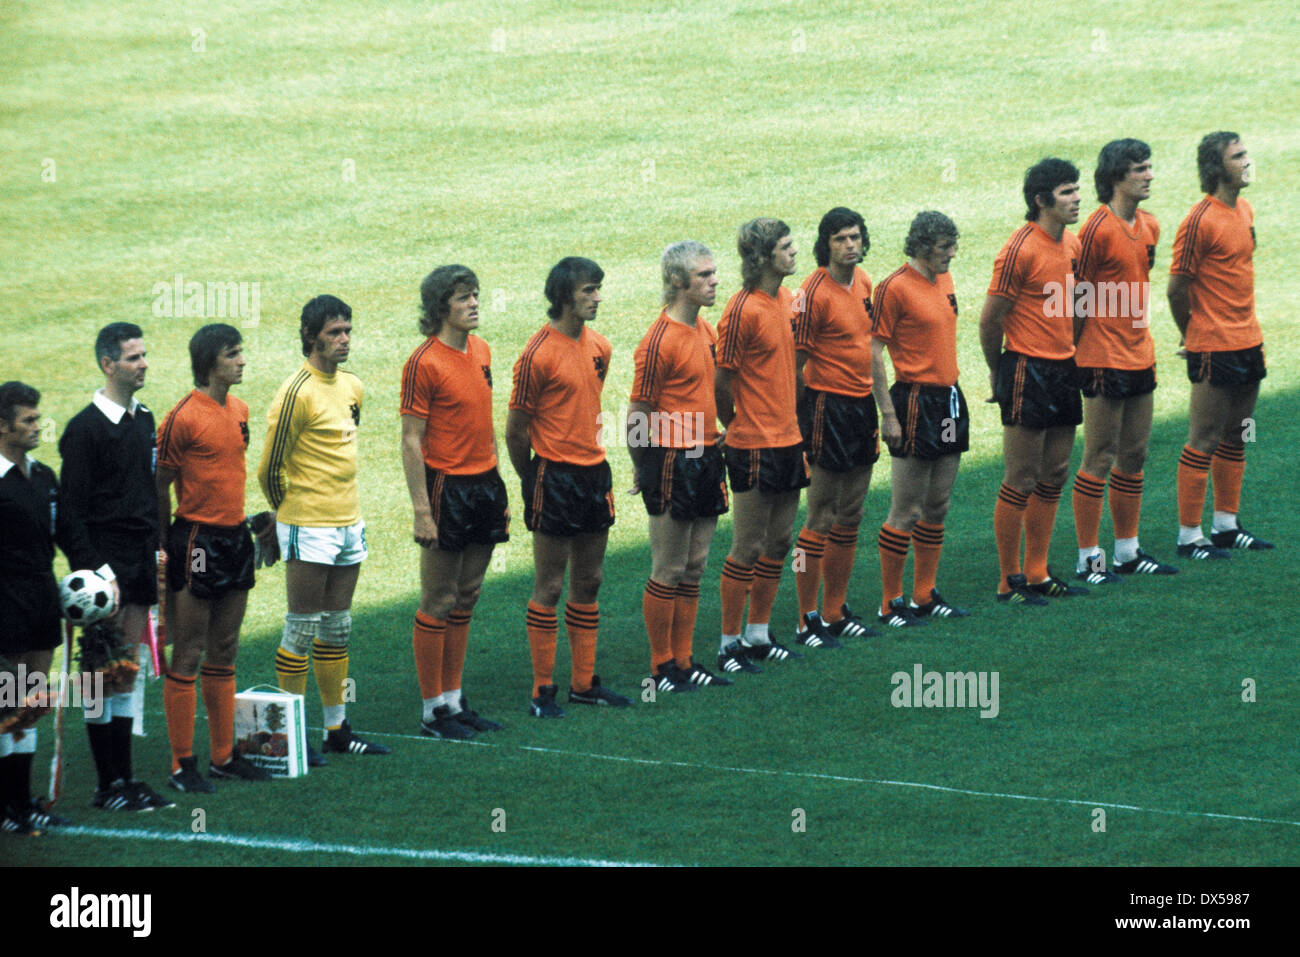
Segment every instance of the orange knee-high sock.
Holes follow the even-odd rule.
[[[794,576],[800,614],[816,610],[819,588],[821,582],[823,566],[823,555],[827,540],[825,536],[809,528],[805,527],[800,533],[795,546]]]
[[[1177,474],[1177,491],[1179,522],[1180,526],[1195,527],[1201,524],[1212,456],[1199,452],[1185,445],[1179,459]]]
[[[766,624],[770,622],[771,611],[774,604],[780,581],[783,566],[781,562],[763,556],[758,559],[754,567],[754,580],[751,590],[747,624]]]
[[[880,614],[888,614],[889,604],[894,598],[901,597],[903,588],[902,584],[910,537],[908,533],[883,524],[878,536],[882,589]]]
[[[913,601],[919,605],[927,603],[931,600],[931,591],[935,588],[938,566],[943,546],[944,528],[943,524],[933,524],[918,520],[912,531],[912,541],[914,570]]]
[[[1099,530],[1105,492],[1105,481],[1089,474],[1080,469],[1076,474],[1072,494],[1072,505],[1077,542],[1080,549],[1094,548],[1098,546]]]
[[[652,674],[656,673],[660,666],[674,658],[673,639],[673,622],[675,614],[676,589],[649,578],[643,592],[643,616],[650,645]]]
[[[572,668],[572,690],[583,692],[590,690],[594,673],[599,620],[598,603],[584,604],[568,602],[565,609],[565,625],[570,644]]]
[[[683,582],[679,582],[676,589],[672,624],[671,643],[673,656],[680,668],[689,669],[692,663],[693,636],[698,610],[700,592],[698,582]]]
[[[1110,476],[1109,503],[1115,538],[1120,540],[1138,538],[1138,532],[1143,490],[1143,472],[1132,474],[1112,469]]]
[[[208,717],[211,763],[220,766],[229,762],[233,754],[235,675],[234,667],[205,664],[200,669],[201,691]]]
[[[172,774],[179,771],[179,759],[193,757],[193,744],[196,709],[196,678],[192,676],[183,676],[169,670],[166,674],[163,698],[168,737],[172,753]]]
[[[822,619],[828,623],[841,620],[843,616],[843,607],[847,600],[847,592],[858,545],[858,528],[836,524],[830,528],[827,538],[827,544],[822,562],[823,592]]]
[[[540,687],[554,684],[553,676],[556,653],[558,620],[555,608],[541,605],[530,600],[527,606],[526,617],[526,630],[529,642],[533,669],[533,697],[538,696]]]
[[[1063,486],[1039,482],[1030,497],[1025,513],[1025,571],[1028,581],[1032,583],[1046,580],[1049,576],[1047,561],[1054,523]]]
[[[1211,459],[1211,474],[1213,482],[1214,510],[1234,514],[1239,512],[1241,490],[1245,464],[1245,447],[1239,443],[1220,442]]]
[[[416,671],[421,697],[426,700],[439,697],[443,690],[442,670],[446,632],[446,620],[433,618],[422,611],[417,611],[414,622],[412,642]]]
[[[1029,496],[1004,484],[1000,486],[994,513],[994,530],[1000,570],[999,593],[1006,593],[1009,589],[1005,578],[1021,572],[1020,550],[1025,516]]]
[[[442,659],[442,691],[460,690],[461,685],[472,612],[465,610],[454,609],[448,613]]]
[[[724,562],[720,580],[720,629],[722,635],[739,635],[742,627],[746,600],[749,595],[754,575],[754,566],[741,565],[729,557]]]

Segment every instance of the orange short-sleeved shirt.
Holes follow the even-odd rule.
[[[422,448],[424,461],[432,469],[455,475],[476,475],[487,471],[497,466],[492,417],[491,353],[488,344],[480,337],[470,334],[463,354],[432,335],[414,351],[403,367],[400,414],[419,417],[427,422]]]
[[[950,272],[939,273],[933,284],[908,263],[885,278],[877,287],[874,298],[872,335],[887,345],[897,381],[940,386],[953,386],[958,380],[956,333],[958,309],[953,279]]]
[[[825,267],[820,267],[807,277],[794,297],[794,332],[795,348],[809,353],[803,371],[805,385],[819,390],[856,397],[870,395],[872,388],[871,365],[871,331],[872,285],[869,277],[861,268],[854,268],[851,285],[847,288],[832,278]]]
[[[1079,235],[1081,249],[1076,282],[1089,284],[1084,293],[1085,317],[1081,338],[1076,346],[1076,361],[1079,366],[1133,370],[1150,368],[1155,362],[1154,344],[1150,331],[1150,294],[1149,271],[1153,264],[1160,231],[1155,217],[1143,210],[1137,209],[1135,227],[1131,227],[1104,204],[1089,217]]]
[[[175,481],[176,503],[174,516],[194,523],[229,527],[242,523],[245,517],[246,451],[249,441],[249,407],[240,399],[228,393],[224,406],[196,388],[184,398],[166,415],[158,434],[157,465],[178,473]]]
[[[514,368],[514,382],[509,408],[530,414],[530,442],[536,454],[547,460],[585,466],[595,465],[605,461],[605,452],[600,440],[602,421],[600,400],[611,354],[611,343],[602,335],[584,326],[580,337],[575,340],[547,325],[531,336]]]
[[[1054,240],[1036,223],[1030,222],[1018,229],[1001,249],[995,260],[992,279],[987,293],[1012,301],[1013,306],[1004,323],[1005,348],[1026,355],[1055,360],[1070,358],[1074,354],[1073,333],[1073,284],[1079,256],[1079,240],[1065,229],[1059,241]]]
[[[1255,311],[1253,261],[1255,238],[1252,207],[1246,200],[1238,198],[1235,209],[1208,195],[1193,207],[1176,232],[1171,269],[1171,274],[1191,276],[1191,315],[1186,334],[1186,348],[1193,352],[1232,351],[1254,347],[1262,343],[1262,335]]]
[[[717,368],[733,371],[732,386],[735,415],[727,430],[725,444],[740,449],[789,447],[803,441],[797,419],[794,344],[792,325],[793,294],[783,286],[775,299],[760,290],[740,290],[728,302],[718,327]]]
[[[698,317],[694,327],[675,320],[662,311],[635,351],[635,371],[630,401],[648,404],[657,415],[653,420],[651,440],[656,446],[680,449],[694,448],[715,441],[718,436],[714,388],[717,333],[703,317]]]

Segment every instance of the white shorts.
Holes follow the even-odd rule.
[[[363,520],[351,526],[337,527],[319,527],[297,526],[277,521],[277,534],[282,558],[332,566],[349,566],[359,564],[369,556],[365,539],[365,524]]]

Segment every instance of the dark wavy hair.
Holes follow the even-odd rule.
[[[818,237],[814,245],[814,256],[818,266],[825,267],[829,265],[829,242],[832,235],[848,227],[857,226],[861,232],[863,247],[862,253],[864,258],[870,247],[869,235],[864,220],[858,212],[844,207],[836,207],[827,212],[821,219],[818,229]]]
[[[544,294],[550,304],[547,313],[551,319],[558,319],[562,315],[564,307],[574,302],[574,290],[580,285],[587,282],[602,283],[605,274],[600,266],[592,260],[582,257],[565,257],[552,268],[545,283]]]
[[[942,241],[950,239],[956,241],[959,234],[954,222],[946,215],[937,211],[924,211],[917,214],[910,225],[904,248],[905,255],[910,258],[921,255],[932,249]]]
[[[1049,157],[1041,160],[1026,171],[1023,189],[1023,193],[1027,206],[1026,221],[1035,221],[1040,211],[1036,201],[1040,197],[1044,199],[1044,205],[1048,207],[1054,205],[1053,192],[1061,184],[1078,182],[1079,170],[1070,162],[1059,158]]]
[[[33,387],[19,381],[8,381],[0,385],[0,420],[11,426],[15,423],[18,407],[36,408],[40,401],[40,392]]]
[[[193,376],[196,386],[202,387],[207,385],[209,376],[222,352],[226,349],[242,343],[242,336],[238,329],[230,325],[222,323],[206,324],[194,333],[189,343],[189,348]]]
[[[1201,189],[1204,193],[1212,194],[1226,177],[1226,172],[1223,161],[1226,148],[1232,143],[1240,140],[1240,136],[1235,132],[1225,131],[1217,131],[1202,138],[1198,147],[1197,162]]]
[[[449,302],[461,286],[477,290],[480,284],[476,274],[466,266],[455,264],[439,266],[425,277],[420,286],[421,306],[419,318],[420,332],[427,337],[438,333],[449,312]]]
[[[327,321],[334,318],[341,318],[351,321],[352,309],[341,300],[331,295],[319,295],[308,302],[302,309],[300,323],[301,348],[304,356],[310,356],[316,340]]]
[[[1143,141],[1132,138],[1124,138],[1108,142],[1100,152],[1094,174],[1094,183],[1100,202],[1109,203],[1113,196],[1115,184],[1123,180],[1127,176],[1131,166],[1150,160],[1151,150],[1148,144]]]

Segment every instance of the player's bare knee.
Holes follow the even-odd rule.
[[[456,595],[453,608],[463,611],[469,611],[474,608],[481,595],[482,590],[480,582],[461,588]]]

